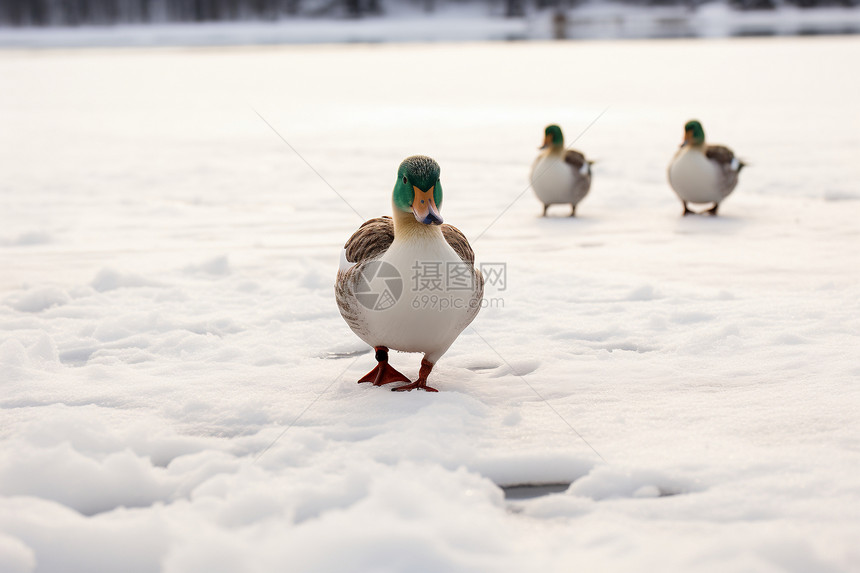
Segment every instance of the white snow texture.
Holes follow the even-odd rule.
[[[0,218],[0,568],[4,573],[227,572],[837,572],[860,571],[860,360],[860,166],[859,39],[835,38],[101,50],[0,51]],[[338,315],[332,288],[342,245],[364,219],[388,213],[397,164],[412,153],[430,155],[441,164],[445,220],[465,231],[482,263],[506,263],[506,283],[487,285],[488,305],[436,366],[430,380],[440,393],[395,393],[356,382],[376,361]],[[685,217],[666,180],[666,168],[690,118],[701,119],[710,142],[728,145],[749,165],[717,217]],[[561,124],[568,142],[596,160],[592,190],[571,219],[564,210],[539,218],[541,207],[527,187],[528,171],[548,123]],[[565,492],[506,501],[501,485],[571,483]],[[392,353],[392,364],[414,380],[421,356]],[[255,110],[302,156],[293,153]]]

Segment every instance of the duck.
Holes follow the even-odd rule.
[[[683,203],[683,216],[694,214],[706,214],[716,216],[721,203],[737,186],[739,173],[746,164],[735,156],[733,150],[721,145],[707,145],[702,124],[697,120],[689,120],[684,127],[684,139],[668,167],[668,178],[670,185]],[[700,204],[714,203],[711,208],[697,213],[689,208],[689,203]]]
[[[427,382],[433,367],[463,331],[474,319],[480,310],[484,287],[483,275],[475,266],[474,252],[465,235],[457,228],[444,222],[440,213],[443,197],[439,164],[429,156],[417,155],[405,158],[399,165],[392,195],[392,216],[382,216],[368,220],[355,231],[344,246],[335,286],[336,300],[340,313],[352,331],[375,350],[376,366],[357,382],[378,385],[402,382],[407,384],[391,388],[395,391],[421,390],[436,392]],[[389,350],[423,354],[417,380],[413,382],[389,364]]]
[[[591,185],[593,161],[587,160],[582,152],[571,149],[565,149],[562,129],[553,123],[545,128],[543,145],[539,148],[541,152],[532,164],[530,176],[530,183],[537,197],[543,204],[543,216],[547,215],[548,207],[554,204],[569,204],[571,208],[570,216],[575,217],[578,203],[588,194]]]

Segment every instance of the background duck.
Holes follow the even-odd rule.
[[[436,392],[426,381],[434,365],[478,313],[483,295],[483,276],[474,266],[474,253],[465,236],[453,226],[444,224],[439,212],[442,202],[440,168],[436,161],[426,156],[411,156],[400,164],[392,197],[393,217],[380,217],[366,221],[344,245],[335,288],[337,303],[342,316],[356,335],[376,350],[377,366],[358,381],[379,385],[410,380],[388,363],[388,349],[425,353],[416,382],[392,389],[396,391],[419,389]]]
[[[746,165],[736,158],[732,150],[724,146],[706,144],[704,131],[699,121],[691,120],[685,124],[685,137],[668,168],[668,177],[671,186],[681,200],[684,208],[683,215],[696,213],[688,208],[688,203],[713,203],[713,207],[701,213],[717,215],[719,204],[736,188],[739,172]]]
[[[594,161],[588,161],[581,152],[574,150],[565,150],[562,131],[558,125],[550,125],[545,128],[544,144],[540,147],[542,151],[533,163],[530,176],[531,185],[537,197],[544,204],[543,217],[551,204],[571,204],[571,216],[575,216],[577,204],[589,193],[591,182],[591,166]]]

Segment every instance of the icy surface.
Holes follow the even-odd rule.
[[[860,570],[860,439],[860,248],[860,117],[857,113],[859,40],[832,39],[98,51],[0,52],[0,197],[0,570],[14,572],[598,571],[831,572]],[[443,216],[470,236],[479,261],[507,263],[507,287],[487,286],[497,306],[485,309],[435,368],[432,380],[440,394],[399,394],[354,383],[375,361],[338,315],[331,287],[343,244],[363,219],[387,213],[397,164],[416,152],[439,160],[445,192]],[[749,165],[718,218],[685,217],[665,180],[666,166],[689,118],[700,118],[711,141],[728,145]],[[575,145],[596,159],[594,185],[575,218],[538,218],[540,206],[525,185],[545,124],[560,123],[569,141],[600,116]],[[573,483],[565,493],[507,502],[499,485]],[[412,378],[418,374],[419,355],[392,354],[393,365]],[[266,118],[326,182],[272,132],[254,111]]]

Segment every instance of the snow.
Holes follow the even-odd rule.
[[[859,569],[860,504],[858,422],[860,309],[858,77],[850,71],[860,54],[856,37],[503,44],[439,44],[0,52],[3,225],[0,232],[0,570],[5,572],[222,571],[850,571]],[[445,192],[444,217],[468,235],[481,263],[506,263],[506,285],[487,285],[489,304],[440,361],[430,380],[440,393],[395,393],[354,383],[375,361],[338,315],[332,287],[343,243],[364,219],[387,213],[397,164],[416,152],[439,160]],[[717,218],[680,216],[681,206],[666,183],[666,167],[692,117],[702,121],[710,141],[728,145],[749,165]],[[574,145],[596,159],[593,188],[574,218],[543,217],[526,181],[546,124],[559,123],[569,142],[600,116]],[[500,486],[572,483],[563,493],[507,501]],[[392,365],[414,379],[421,357],[392,353]],[[301,154],[300,158],[257,116],[257,111]]]

